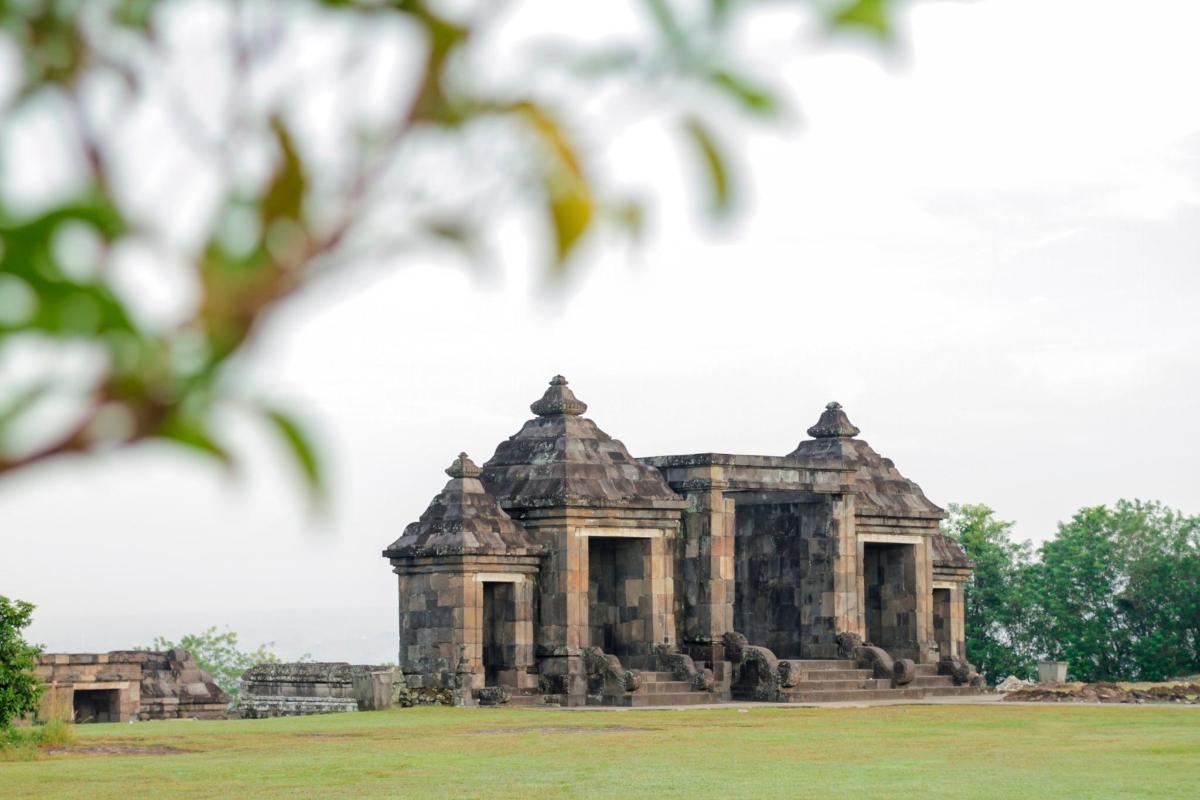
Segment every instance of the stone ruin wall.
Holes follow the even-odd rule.
[[[194,660],[186,650],[177,649],[165,652],[143,651],[119,651],[91,654],[48,654],[41,656],[35,672],[47,686],[38,715],[39,719],[68,718],[83,722],[93,721],[116,722],[178,718],[217,719],[225,717],[230,698]],[[85,709],[104,709],[96,712],[80,713]]]
[[[242,675],[239,711],[244,718],[264,718],[385,709],[395,704],[405,705],[405,686],[402,676],[390,667],[350,664],[343,662],[260,663]]]

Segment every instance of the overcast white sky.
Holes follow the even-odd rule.
[[[852,44],[814,44],[760,25],[768,46],[755,53],[798,110],[791,126],[746,130],[735,149],[750,186],[742,221],[715,232],[695,215],[696,184],[669,140],[653,124],[632,129],[608,153],[616,177],[637,178],[656,195],[657,221],[643,250],[593,249],[572,292],[547,301],[515,238],[508,267],[489,281],[447,263],[417,265],[311,293],[280,316],[255,348],[253,380],[313,419],[327,450],[335,500],[329,517],[313,522],[278,451],[256,431],[241,432],[253,457],[236,480],[170,449],[149,447],[111,457],[61,462],[0,482],[0,592],[38,604],[32,636],[54,650],[127,648],[210,624],[227,624],[255,641],[276,640],[285,656],[394,661],[394,577],[380,554],[447,480],[441,471],[461,449],[480,462],[521,425],[550,375],[564,373],[599,425],[639,456],[685,452],[788,453],[830,399],[840,400],[867,440],[940,504],[982,501],[1015,523],[1018,537],[1042,540],[1079,507],[1140,496],[1199,514],[1200,385],[1200,135],[1198,3],[984,0],[919,5],[906,17],[903,52],[887,57]],[[539,2],[509,24],[588,26],[560,4]]]

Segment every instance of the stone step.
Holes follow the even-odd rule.
[[[641,693],[650,694],[677,693],[692,691],[690,683],[686,681],[682,681],[666,680],[668,681],[643,682],[635,694]]]
[[[814,678],[810,677],[797,682],[795,686],[789,688],[793,690],[842,690],[859,688],[868,689],[877,689],[892,688],[891,679],[875,679],[868,676],[840,679],[825,679],[821,677]],[[948,676],[928,676],[918,675],[912,682],[900,688],[929,688],[954,687],[953,680]],[[809,677],[814,674],[808,673]]]
[[[793,692],[820,691],[837,691],[861,689],[891,689],[891,680],[881,679],[871,679],[838,680],[819,680],[798,682],[795,686],[785,688],[784,691]]]
[[[692,691],[681,692],[650,694],[635,693],[613,698],[606,697],[602,699],[602,705],[621,707],[642,707],[695,705],[720,702],[718,696],[710,692]]]
[[[815,690],[800,691],[786,690],[786,702],[802,703],[817,702],[846,702],[880,700],[914,700],[934,696],[954,696],[975,694],[979,691],[968,687],[951,687],[912,688],[906,687],[879,689]]]
[[[547,705],[545,696],[540,694],[515,694],[510,694],[508,703],[503,704],[512,707],[539,707]]]
[[[921,687],[953,687],[954,684],[952,676],[926,675],[918,673],[910,685]]]
[[[806,671],[825,670],[851,670],[856,668],[856,661],[849,659],[780,659],[788,661],[795,665],[798,669]]]
[[[667,682],[671,682],[675,681],[673,673],[665,671],[640,671],[639,675],[643,684],[650,683]]]
[[[799,680],[804,681],[833,680],[865,680],[873,677],[873,670],[867,669],[850,669],[842,670],[807,670],[802,672]]]

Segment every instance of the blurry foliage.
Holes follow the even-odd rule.
[[[544,59],[540,73],[560,72],[573,88],[558,100],[531,87],[488,88],[473,49],[500,17],[495,2],[445,5],[421,0],[208,0],[229,20],[225,70],[234,84],[250,84],[279,41],[262,34],[306,14],[322,24],[349,22],[381,30],[386,23],[419,35],[425,46],[411,96],[397,103],[390,118],[341,143],[343,161],[356,165],[345,181],[323,180],[318,159],[306,149],[290,114],[308,87],[298,78],[270,102],[231,102],[213,143],[222,194],[195,247],[173,248],[194,274],[199,298],[184,319],[164,327],[143,322],[113,284],[108,264],[122,245],[148,239],[147,225],[122,200],[121,181],[136,183],[153,169],[149,158],[118,172],[112,162],[126,129],[94,111],[94,88],[107,82],[124,86],[126,106],[115,117],[138,104],[158,103],[184,137],[203,141],[209,134],[180,88],[166,78],[172,13],[183,0],[0,0],[0,43],[18,56],[20,72],[9,98],[0,98],[0,142],[8,136],[34,102],[53,104],[70,123],[81,172],[76,192],[33,214],[0,197],[0,348],[22,338],[93,347],[103,362],[96,380],[76,395],[80,410],[63,428],[29,442],[32,412],[42,403],[73,388],[52,380],[0,394],[0,476],[60,454],[90,452],[148,440],[167,440],[228,464],[235,458],[215,419],[221,407],[244,410],[263,420],[290,452],[315,498],[325,484],[318,453],[301,423],[282,408],[242,395],[230,364],[279,305],[343,261],[355,261],[364,217],[381,204],[387,169],[413,140],[455,142],[480,125],[489,125],[536,168],[512,171],[508,181],[544,219],[547,275],[562,276],[585,241],[609,229],[637,236],[646,218],[641,204],[599,181],[588,166],[604,142],[582,143],[568,120],[606,85],[643,94],[661,111],[664,90],[679,106],[675,119],[683,151],[705,178],[711,215],[725,216],[735,209],[737,178],[730,165],[719,107],[756,119],[776,116],[782,103],[772,86],[730,61],[735,24],[756,2],[725,0],[697,3],[642,0],[644,29],[630,41],[593,47],[566,42],[546,48],[565,57]],[[455,207],[432,214],[417,208],[403,218],[414,233],[390,255],[412,259],[410,246],[452,243],[474,258],[484,218]],[[887,39],[895,3],[890,0],[796,3],[797,12],[819,14],[831,31],[856,29]],[[83,273],[64,262],[56,243],[68,231],[85,231],[98,245],[98,264]],[[236,171],[228,154],[256,141],[274,152],[272,167],[252,182]]]
[[[8,729],[12,720],[36,712],[44,686],[34,672],[41,649],[25,642],[22,631],[31,623],[34,606],[28,602],[10,599],[0,594],[0,732]]]

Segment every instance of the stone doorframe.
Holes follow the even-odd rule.
[[[965,611],[964,582],[960,580],[933,580],[931,585],[932,591],[943,590],[949,593],[947,613],[943,612],[944,620],[943,624],[947,625],[947,637],[950,647],[950,652],[940,652],[941,657],[956,656],[965,658]],[[938,649],[941,651],[941,642]]]
[[[917,646],[914,652],[897,651],[891,654],[895,657],[908,657],[923,663],[936,660],[937,655],[934,647],[933,614],[933,569],[928,536],[916,534],[859,533],[857,537],[858,547],[858,628],[868,639],[865,567],[865,544],[911,545],[915,583],[914,596],[914,635]]]
[[[666,529],[656,528],[579,527],[575,529],[574,536],[583,541],[577,552],[583,560],[580,570],[585,577],[582,624],[584,647],[591,645],[592,624],[590,591],[591,557],[590,544],[594,539],[637,541],[644,543],[641,552],[642,567],[640,580],[642,584],[638,606],[638,614],[643,629],[640,642],[626,641],[625,645],[640,659],[651,659],[656,644],[675,644],[673,551],[669,544],[669,533]],[[627,660],[631,653],[622,653],[621,657]]]

